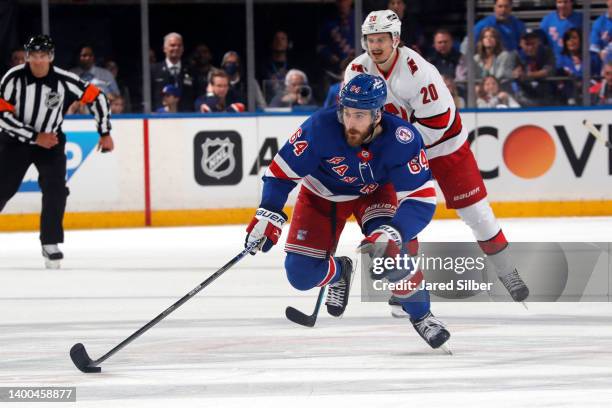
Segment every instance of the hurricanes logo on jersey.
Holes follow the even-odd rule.
[[[352,64],[351,66],[351,70],[354,71],[364,73],[364,69],[363,65],[359,64]]]

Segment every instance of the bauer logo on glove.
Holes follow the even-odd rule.
[[[254,217],[246,229],[247,232],[247,236],[245,240],[245,246],[254,241],[261,241],[261,244],[250,253],[254,255],[260,248],[264,252],[268,252],[278,241],[281,235],[283,225],[287,221],[288,217],[282,212],[276,212],[263,208],[258,208]]]

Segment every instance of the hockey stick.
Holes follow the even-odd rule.
[[[612,143],[609,141],[605,139],[605,138],[597,128],[589,121],[585,119],[582,123],[590,132],[593,136],[601,141],[608,149],[612,149]]]
[[[307,315],[304,313],[290,306],[286,307],[285,314],[288,319],[293,322],[307,327],[312,327],[315,325],[319,311],[325,292],[325,286],[320,288],[315,307],[313,312],[311,315]]]
[[[70,357],[77,368],[84,373],[92,373],[102,371],[99,365],[154,326],[194,296],[241,260],[252,250],[259,245],[262,241],[254,241],[247,245],[244,250],[237,255],[231,260],[184,296],[157,316],[97,360],[92,360],[89,356],[83,344],[79,343],[73,345],[70,351]]]

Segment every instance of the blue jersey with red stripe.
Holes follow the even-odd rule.
[[[435,191],[422,139],[417,129],[407,122],[391,114],[383,113],[381,122],[382,132],[371,142],[358,147],[352,147],[346,142],[343,125],[338,121],[336,107],[318,111],[305,121],[280,150],[265,173],[261,207],[276,211],[281,211],[291,190],[301,181],[306,188],[316,195],[332,201],[348,201],[376,191],[381,185],[392,183],[397,193],[398,208],[391,222],[401,233],[404,241],[408,241],[419,233],[430,221],[435,210]]]

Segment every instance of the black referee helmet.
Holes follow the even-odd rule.
[[[27,53],[28,52],[40,51],[47,52],[53,55],[55,47],[55,44],[51,37],[47,35],[37,35],[32,37],[31,37],[24,47]]]

